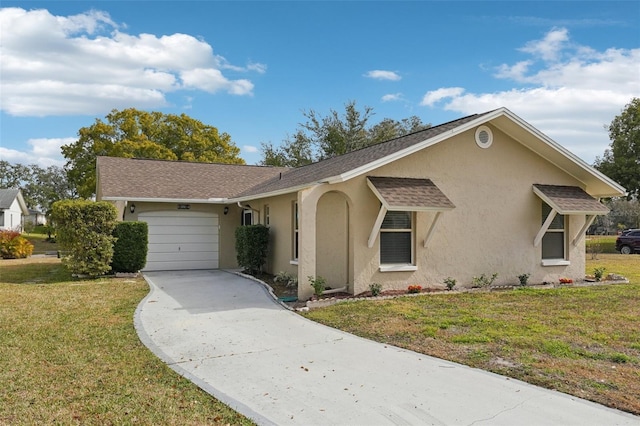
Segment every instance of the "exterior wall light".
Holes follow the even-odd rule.
[[[223,210],[224,215],[227,215],[229,211],[229,207],[227,206],[225,206]]]
[[[135,204],[132,203],[130,206],[130,213],[132,213],[132,215],[135,211]]]

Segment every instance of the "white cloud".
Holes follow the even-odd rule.
[[[537,57],[539,57],[546,61],[554,61],[558,59],[565,45],[569,40],[569,31],[565,28],[558,28],[548,32],[543,39],[527,42],[524,47],[520,48],[519,50]]]
[[[436,90],[427,92],[424,96],[421,102],[421,105],[426,106],[432,106],[443,99],[450,98],[454,98],[459,96],[464,93],[464,89],[460,87],[449,87],[445,88],[440,88]]]
[[[112,21],[106,12],[92,11],[72,16],[55,16],[44,10],[27,11],[20,8],[2,8],[0,12],[0,25],[3,29],[0,56],[2,101],[1,109],[9,114],[19,116],[34,116],[80,114],[100,114],[115,108],[133,107],[142,108],[160,107],[167,104],[166,94],[180,90],[199,90],[211,93],[224,92],[234,95],[251,95],[255,85],[246,79],[233,79],[223,74],[223,70],[232,71],[266,73],[266,64],[250,63],[245,68],[229,64],[225,58],[215,54],[209,44],[190,35],[177,33],[172,35],[128,34],[121,30],[122,26]]]
[[[53,165],[58,166],[63,166],[66,162],[62,156],[60,147],[75,142],[77,138],[70,137],[68,138],[42,138],[28,139],[27,144],[32,148],[28,151],[19,151],[0,147],[0,160],[6,161],[13,164],[19,163],[27,165],[36,164],[42,167],[48,167]]]
[[[249,145],[244,145],[242,148],[243,151],[250,153],[256,153],[260,150],[257,147]]]
[[[380,80],[384,80],[397,81],[401,80],[401,76],[394,71],[376,70],[366,72],[365,77]]]
[[[640,49],[620,49],[612,48],[600,51],[573,43],[566,29],[553,29],[541,39],[528,42],[521,50],[532,55],[529,59],[511,64],[502,64],[496,70],[494,77],[516,83],[513,89],[489,93],[470,93],[462,88],[442,88],[427,92],[421,104],[432,107],[439,103],[447,110],[469,114],[481,112],[501,107],[506,107],[591,164],[596,156],[601,156],[610,142],[605,128],[633,97],[640,96],[640,82],[638,71],[640,67]]]
[[[387,94],[381,97],[382,102],[386,102],[399,101],[403,99],[402,93],[397,93],[393,94]]]

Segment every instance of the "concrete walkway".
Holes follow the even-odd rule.
[[[519,381],[364,339],[317,324],[285,309],[270,297],[263,286],[255,282],[223,271],[146,272],[151,291],[136,311],[135,324],[142,342],[175,370],[217,398],[260,424],[299,425],[576,425],[640,425],[640,418],[574,397],[530,385]]]

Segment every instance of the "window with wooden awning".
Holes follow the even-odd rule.
[[[380,233],[380,259],[382,271],[392,271],[415,270],[415,260],[413,250],[415,238],[415,212],[436,212],[435,216],[424,239],[423,246],[427,247],[442,213],[456,207],[430,179],[389,177],[379,177],[369,176],[367,180],[368,185],[372,191],[381,202],[381,207],[368,239],[368,248],[373,247],[376,239]]]
[[[572,239],[571,244],[576,246],[588,228],[593,222],[596,216],[609,214],[609,209],[596,199],[577,186],[569,186],[534,184],[533,191],[543,202],[541,218],[541,226],[534,240],[534,246],[542,245],[542,264],[546,266],[569,264],[566,258],[566,248],[569,243],[569,232],[567,228],[565,218],[572,215],[585,215],[584,225]]]

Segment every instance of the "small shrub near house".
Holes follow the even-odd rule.
[[[263,225],[260,224],[256,225],[239,226],[235,232],[237,261],[239,266],[243,267],[248,273],[254,274],[261,271],[266,261],[269,237],[269,228]]]
[[[490,277],[484,274],[484,273],[479,276],[474,276],[472,279],[472,287],[477,288],[486,288],[492,285],[495,280],[498,276],[497,272],[493,274]]]
[[[407,292],[411,294],[419,293],[422,291],[422,287],[419,285],[409,285],[407,289]]]
[[[116,239],[113,248],[114,251],[111,268],[114,272],[134,273],[139,271],[145,267],[148,248],[148,226],[146,222],[119,222],[114,229],[113,235]]]
[[[84,200],[63,200],[52,204],[52,219],[56,225],[58,243],[67,254],[63,258],[63,263],[74,275],[84,275],[95,277],[102,275],[110,271],[113,254],[113,244],[115,239],[112,234],[116,225],[117,209],[109,202],[95,202]]]
[[[11,259],[26,258],[32,254],[34,246],[17,231],[2,230],[0,233],[0,256],[5,259]]]
[[[308,279],[310,283],[314,290],[314,295],[317,296],[321,296],[325,290],[326,288],[326,283],[327,283],[325,278],[321,276],[313,277],[315,276],[308,276]]]

